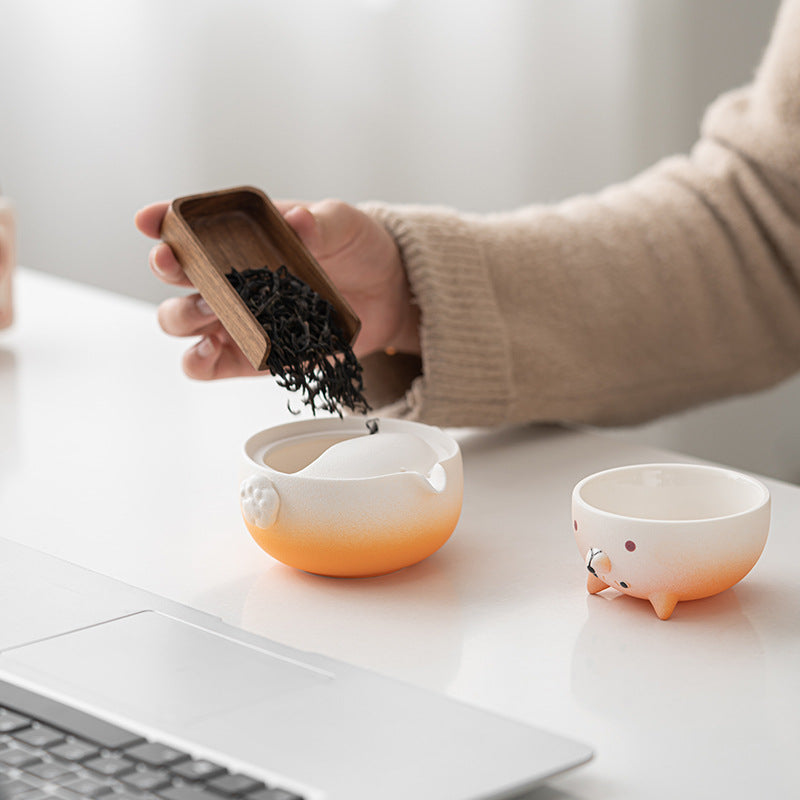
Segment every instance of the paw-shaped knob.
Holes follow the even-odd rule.
[[[280,502],[278,494],[271,480],[262,474],[255,474],[245,479],[240,485],[240,501],[243,514],[248,523],[262,529],[267,529],[273,525],[277,517]]]

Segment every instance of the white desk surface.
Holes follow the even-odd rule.
[[[619,464],[689,458],[632,445],[601,434],[535,427],[457,432],[465,460],[465,495],[462,517],[450,542],[424,563],[386,577],[357,580],[328,579],[297,572],[272,560],[252,542],[240,518],[237,495],[240,445],[252,432],[293,418],[286,409],[287,394],[269,378],[200,383],[184,378],[178,362],[186,344],[163,335],[148,304],[22,269],[16,275],[16,324],[0,334],[0,534],[221,617],[228,622],[294,646],[346,660],[593,744],[596,760],[532,793],[531,800],[656,800],[662,798],[786,798],[796,791],[800,724],[800,488],[766,479],[773,496],[773,526],[762,558],[742,584],[711,599],[679,604],[671,620],[660,621],[646,602],[608,592],[587,596],[583,561],[572,537],[570,488],[585,474]]]

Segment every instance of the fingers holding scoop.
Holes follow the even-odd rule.
[[[204,335],[199,342],[184,353],[182,364],[183,370],[188,377],[198,380],[213,380],[225,378],[251,376],[259,374],[253,367],[226,331],[220,325],[217,331]]]
[[[183,297],[173,297],[162,302],[158,309],[157,315],[160,326],[168,334],[180,337],[201,336],[200,340],[184,353],[182,364],[184,373],[195,380],[207,380],[254,375],[258,373],[228,333],[205,300],[198,293]]]
[[[158,311],[158,322],[166,333],[179,337],[200,336],[200,340],[184,354],[182,367],[186,375],[196,380],[210,380],[259,374],[224,328],[208,304],[200,295],[195,293],[187,296],[170,298],[160,305]],[[172,249],[165,242],[159,242],[150,251],[149,264],[156,277],[168,284],[179,287],[193,287],[191,283],[178,262]],[[169,206],[169,202],[158,202],[142,208],[135,216],[135,224],[140,232],[153,239],[159,239],[164,218]],[[283,214],[297,204],[292,202],[283,202],[280,209]]]
[[[182,337],[189,336],[215,334],[222,330],[221,324],[209,305],[199,294],[195,293],[184,297],[172,297],[162,302],[158,307],[157,316],[159,324],[164,331],[170,335]]]
[[[173,286],[188,287],[192,285],[177,260],[172,249],[166,244],[161,242],[152,248],[149,254],[149,265],[154,274],[162,281]],[[168,202],[158,202],[139,210],[135,216],[136,227],[144,234],[154,239],[159,239],[164,217],[169,206]]]
[[[248,369],[254,371],[233,342],[207,303],[200,295],[196,293],[188,296],[169,298],[160,304],[157,314],[159,325],[168,334],[181,337],[201,336],[200,340],[183,355],[183,370],[188,376],[200,380],[210,380],[221,377],[247,374]],[[149,265],[156,277],[170,285],[182,287],[192,286],[169,245],[159,241],[149,252]],[[169,202],[159,202],[146,206],[135,214],[135,225],[140,232],[153,239],[159,239],[164,218],[169,206]]]

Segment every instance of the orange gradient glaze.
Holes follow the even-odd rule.
[[[608,583],[603,575],[596,576],[591,574],[587,576],[587,591],[592,595],[609,588],[639,599],[649,600],[656,610],[660,618],[665,619],[669,618],[675,603],[710,597],[735,585],[750,571],[753,565],[747,561],[707,565],[703,568],[687,563],[685,572],[668,580],[660,582],[657,590],[623,588],[610,579]],[[675,602],[669,603],[666,610],[660,608],[666,596]]]
[[[266,530],[244,520],[252,537],[261,548],[284,564],[311,573],[336,577],[370,577],[390,573],[420,561],[438,550],[449,538],[456,526],[461,511],[458,507],[423,521],[412,521],[365,528],[354,525],[342,530],[323,525],[316,529],[310,526],[302,529],[278,523]]]

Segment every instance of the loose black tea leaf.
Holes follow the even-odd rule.
[[[343,406],[357,413],[366,413],[370,408],[363,395],[362,367],[354,355],[346,336],[336,322],[332,305],[308,286],[305,282],[289,273],[284,265],[273,271],[267,268],[233,271],[227,274],[227,278],[269,336],[271,347],[267,360],[267,365],[279,384],[291,392],[300,392],[304,404],[310,406],[313,414],[319,409],[342,415]]]
[[[379,423],[377,418],[371,418],[364,421],[370,435],[378,433],[379,429]]]

